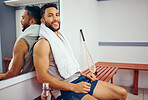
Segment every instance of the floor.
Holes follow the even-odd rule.
[[[138,95],[134,95],[133,92],[133,88],[129,87],[124,87],[127,91],[128,92],[127,95],[127,99],[125,100],[148,100],[148,89],[143,89],[139,88],[138,91]]]

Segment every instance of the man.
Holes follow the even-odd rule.
[[[34,70],[32,52],[32,48],[34,43],[38,40],[38,36],[40,25],[40,8],[36,6],[27,6],[26,5],[25,10],[22,16],[22,20],[21,20],[23,35],[22,33],[16,41],[13,50],[13,58],[9,64],[10,70],[8,71],[4,74],[0,74],[0,79],[7,79],[16,76],[20,74],[26,73]]]
[[[39,83],[43,83],[47,82],[51,88],[51,92],[57,100],[92,100],[103,99],[107,100],[109,99],[126,100],[127,93],[125,89],[109,83],[108,82],[100,81],[96,80],[95,76],[92,74],[84,76],[80,71],[79,69],[79,65],[75,59],[72,52],[68,42],[63,34],[62,34],[58,31],[60,28],[60,17],[58,12],[57,7],[55,4],[49,3],[50,4],[45,4],[41,9],[41,23],[40,33],[39,33],[41,37],[37,43],[35,44],[33,52],[34,64],[36,70],[37,78],[39,82]]]

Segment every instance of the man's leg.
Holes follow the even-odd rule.
[[[108,100],[113,99],[117,100],[115,99],[120,100],[126,100],[127,95],[127,91],[123,88],[107,82],[102,81],[98,81],[98,82],[93,92],[93,95],[92,96],[98,99],[104,100],[102,99]]]
[[[94,97],[88,94],[84,96],[81,100],[99,100]]]

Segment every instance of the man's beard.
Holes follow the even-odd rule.
[[[23,25],[23,27],[22,31],[24,32],[26,28],[28,28],[30,25],[27,23]]]
[[[54,32],[59,30],[60,28],[60,24],[59,27],[58,29],[53,28],[52,25],[50,25],[46,20],[45,22],[45,26],[52,30]]]

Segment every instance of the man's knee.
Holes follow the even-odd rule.
[[[126,89],[122,88],[121,89],[121,95],[125,96],[126,94],[127,96],[127,92]]]
[[[96,98],[88,94],[84,96],[81,100],[98,100]]]
[[[123,88],[122,92],[123,90],[122,94],[123,92],[123,96],[127,96],[127,92],[126,89]]]
[[[122,99],[120,100],[126,100],[127,94],[127,93],[126,89],[122,88],[121,87],[120,94],[120,95]]]

